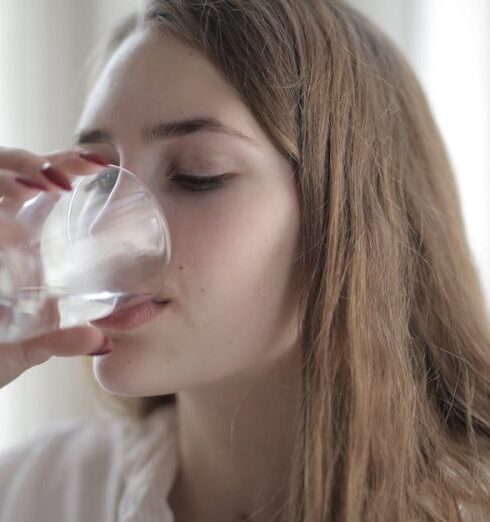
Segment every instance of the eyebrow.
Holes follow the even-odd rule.
[[[176,137],[184,136],[198,132],[206,131],[224,134],[243,140],[255,145],[259,145],[253,139],[237,130],[227,127],[219,121],[213,118],[195,118],[169,122],[161,122],[141,130],[142,141],[146,145],[165,139]],[[74,137],[75,143],[77,145],[99,143],[107,143],[114,144],[114,139],[109,131],[102,129],[87,129],[76,133]]]

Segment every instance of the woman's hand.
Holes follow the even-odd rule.
[[[81,150],[60,151],[41,156],[24,150],[0,147],[0,249],[26,239],[25,231],[11,218],[23,204],[41,190],[55,192],[69,187],[70,176],[92,174],[100,170],[104,163],[103,159],[90,155],[80,156]],[[97,353],[103,346],[105,339],[101,332],[94,328],[86,326],[81,326],[56,331],[20,342],[0,344],[0,387],[7,384],[31,367],[46,362],[52,355],[63,356],[83,355]],[[57,314],[57,304],[51,301],[41,313]]]
[[[40,190],[52,192],[70,188],[69,181],[72,176],[94,174],[107,164],[100,156],[77,149],[65,151],[54,152],[41,156],[25,150],[0,147],[0,209],[14,212],[20,208],[25,201],[31,198]]]

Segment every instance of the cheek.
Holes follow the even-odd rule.
[[[252,193],[225,194],[214,200],[197,204],[179,223],[176,233],[176,262],[185,269],[179,282],[185,290],[185,306],[189,311],[194,330],[215,337],[216,344],[238,336],[256,336],[267,342],[282,329],[290,317],[295,295],[293,259],[297,247],[299,214],[295,192],[287,188],[260,187]]]

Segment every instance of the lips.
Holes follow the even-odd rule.
[[[147,300],[136,304],[132,303],[132,306],[129,306],[106,317],[91,322],[92,325],[100,328],[129,329],[135,328],[150,321],[151,320],[165,309],[170,301],[166,300],[158,302]]]

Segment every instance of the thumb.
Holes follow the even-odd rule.
[[[112,342],[104,337],[100,331],[92,327],[82,326],[60,330],[17,343],[0,344],[0,387],[4,386],[32,367],[43,363],[53,356],[63,356],[90,355],[103,349],[111,349]]]

